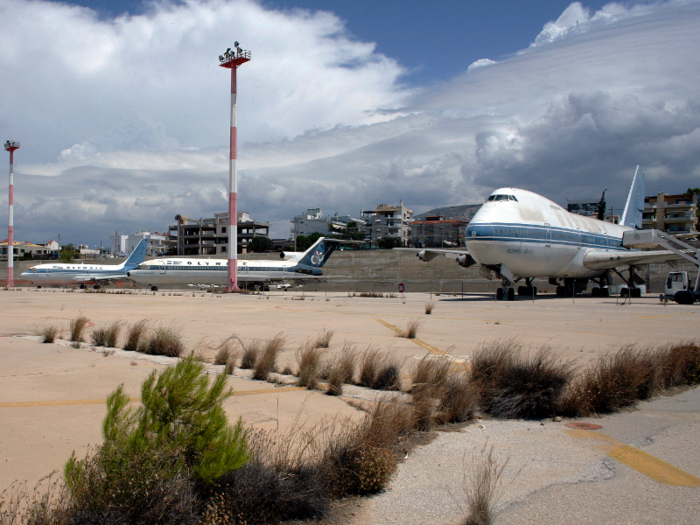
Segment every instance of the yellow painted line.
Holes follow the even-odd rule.
[[[444,355],[448,353],[435,347],[419,339],[415,338],[413,339],[408,339],[421,347],[436,355]],[[396,333],[401,336],[404,334],[404,331],[397,327],[381,319],[375,319],[383,325],[392,330]]]
[[[15,408],[36,407],[59,406],[92,405],[106,404],[106,399],[89,399],[87,400],[44,401],[14,402],[0,403],[0,408]],[[302,390],[306,390],[306,387],[289,386],[291,387],[269,388],[240,391],[234,391],[233,396],[243,396],[265,394]],[[130,398],[130,402],[137,403],[141,401],[141,398]]]
[[[700,479],[677,468],[647,453],[618,441],[611,437],[596,431],[576,430],[572,429],[563,431],[574,438],[583,438],[599,441],[596,447],[606,452],[608,456],[616,459],[652,479],[662,484],[691,487],[700,487]]]
[[[681,316],[695,315],[697,313],[695,312],[687,312],[685,313],[680,313],[669,315],[647,316],[637,316],[637,318],[644,319],[670,319],[675,318]]]

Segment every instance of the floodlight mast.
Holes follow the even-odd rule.
[[[250,61],[251,53],[240,48],[237,41],[233,52],[230,48],[223,55],[219,56],[220,66],[231,70],[231,104],[230,137],[229,186],[229,212],[228,235],[228,266],[226,291],[238,291],[237,276],[237,242],[238,238],[237,231],[237,168],[236,164],[237,156],[237,89],[236,72],[238,67],[244,63]]]
[[[7,246],[8,258],[8,271],[7,288],[14,287],[13,272],[14,253],[13,232],[13,161],[14,151],[20,148],[20,143],[18,142],[7,140],[4,146],[6,151],[9,151],[10,155],[9,186],[9,208],[8,231],[8,242]]]

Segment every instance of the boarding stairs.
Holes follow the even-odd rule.
[[[669,250],[686,259],[695,265],[700,267],[700,251],[676,238],[661,231],[656,229],[647,229],[643,230],[624,231],[622,245],[628,248],[636,249],[655,248],[660,247]]]

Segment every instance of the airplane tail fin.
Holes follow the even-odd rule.
[[[143,238],[140,242],[136,247],[125,262],[124,265],[125,268],[134,268],[140,264],[145,260],[147,248],[150,239]]]
[[[338,245],[339,243],[325,237],[321,237],[305,252],[303,254],[297,264],[319,268],[324,266],[324,265]]]
[[[645,174],[639,170],[639,166],[637,166],[621,221],[622,225],[638,229],[642,229],[642,216],[644,208]]]

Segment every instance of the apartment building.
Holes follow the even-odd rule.
[[[370,245],[376,245],[378,240],[386,237],[398,239],[401,246],[408,246],[410,235],[410,225],[413,215],[413,211],[404,206],[402,200],[399,205],[380,204],[373,210],[362,210],[363,219],[366,221],[366,240]]]
[[[691,233],[697,231],[698,219],[698,194],[691,194],[669,195],[660,192],[654,197],[645,197],[645,207],[643,213],[643,229],[653,228],[671,233]]]

